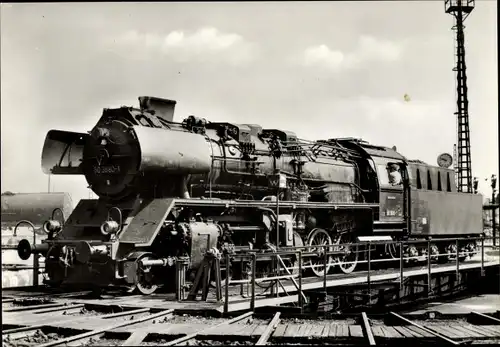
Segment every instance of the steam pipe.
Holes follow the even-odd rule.
[[[160,258],[162,259],[144,259],[140,261],[142,266],[146,267],[151,266],[168,266],[168,259],[164,258]]]

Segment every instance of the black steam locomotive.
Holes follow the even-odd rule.
[[[49,284],[91,283],[102,286],[127,285],[146,294],[172,279],[168,272],[179,258],[188,257],[191,271],[199,268],[205,253],[212,250],[231,255],[253,251],[270,252],[287,247],[327,245],[343,250],[342,256],[330,256],[325,270],[320,247],[317,256],[304,259],[316,277],[337,268],[346,273],[354,271],[362,251],[349,245],[364,238],[395,240],[412,238],[474,236],[482,232],[482,196],[457,192],[453,170],[406,159],[394,149],[377,146],[353,138],[310,141],[300,140],[293,132],[265,128],[252,124],[213,123],[190,115],[181,124],[173,121],[175,101],[150,97],[139,97],[140,109],[125,107],[105,110],[92,131],[84,133],[51,130],[47,135],[42,155],[42,170],[53,175],[84,175],[91,189],[99,196],[99,200],[81,200],[65,223],[53,220],[46,222],[45,229],[49,235],[42,245],[32,245],[23,240],[17,249],[21,258],[28,258],[32,252],[44,254]],[[227,275],[236,278],[244,276],[246,264],[235,262],[221,265]],[[432,244],[431,252],[456,252],[456,242]],[[407,246],[403,252],[412,257],[426,252],[427,247]],[[269,266],[265,258],[259,258],[259,271],[264,275]],[[474,251],[476,242],[466,242],[459,245],[462,250]],[[394,247],[384,247],[384,253],[397,258]],[[288,265],[298,264],[295,256],[284,258]]]

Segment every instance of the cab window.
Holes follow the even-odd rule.
[[[431,170],[427,171],[427,190],[433,190],[432,180],[431,177],[431,173],[430,171]]]
[[[420,171],[417,167],[417,189],[422,189],[422,183],[421,178]]]
[[[378,158],[375,160],[380,186],[382,187],[394,189],[402,189],[402,167],[396,162],[392,161],[389,159],[382,159]]]

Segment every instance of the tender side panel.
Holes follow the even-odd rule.
[[[120,235],[120,241],[124,243],[133,243],[139,246],[150,246],[174,205],[174,199],[155,199],[148,201],[144,201],[139,208],[137,212],[133,212],[130,216],[131,217],[128,225]]]
[[[411,218],[412,222],[411,233],[416,236],[423,235],[428,235],[429,233],[430,223],[429,225],[430,214],[428,210],[428,202],[424,199],[424,195],[420,196],[419,193],[425,193],[425,192],[413,189],[411,191]]]
[[[413,235],[454,235],[477,234],[482,233],[482,196],[474,194],[456,193],[421,190],[412,190],[412,220],[414,220],[412,231]]]

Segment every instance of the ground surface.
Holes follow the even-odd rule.
[[[486,295],[482,295],[450,302],[434,302],[425,305],[421,308],[410,313],[416,314],[433,311],[445,314],[464,314],[473,311],[484,313],[495,313],[496,311],[500,311],[500,294],[490,294]]]

